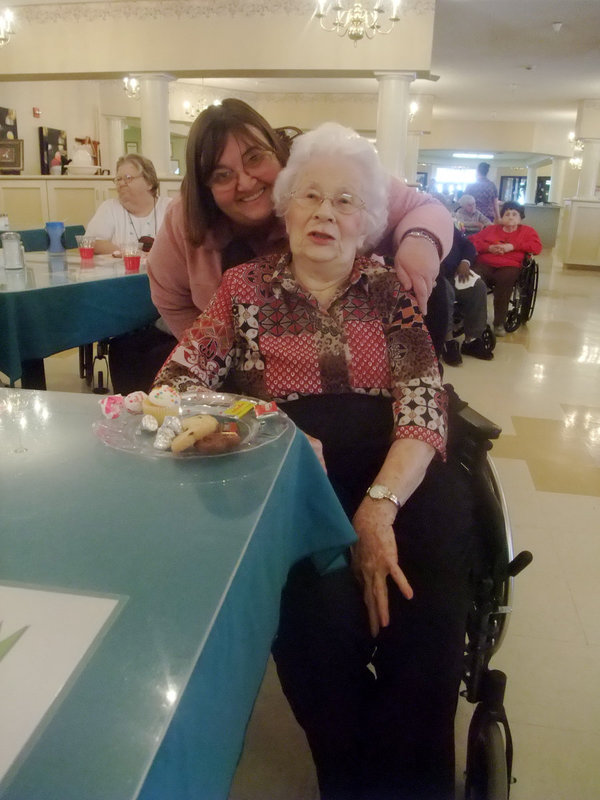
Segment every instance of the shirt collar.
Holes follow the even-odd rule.
[[[282,256],[275,265],[271,278],[271,283],[275,296],[281,297],[282,291],[292,294],[301,295],[307,297],[308,295],[296,281],[290,267],[292,255],[288,252]],[[371,263],[369,259],[365,257],[357,257],[354,262],[349,278],[348,284],[341,290],[337,296],[342,296],[349,290],[352,285],[368,293],[369,288],[366,269]]]

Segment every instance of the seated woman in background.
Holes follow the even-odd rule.
[[[445,461],[447,402],[432,344],[414,295],[403,290],[393,268],[357,254],[372,247],[386,227],[387,179],[371,143],[347,128],[330,122],[294,140],[288,164],[279,174],[274,189],[275,210],[284,219],[290,245],[287,253],[261,257],[227,271],[206,311],[187,329],[154,381],[181,390],[227,387],[242,394],[276,401],[310,438],[358,537],[348,566],[320,575],[309,558],[293,566],[282,594],[280,623],[273,651],[283,689],[308,739],[317,770],[322,800],[450,800],[454,795],[454,718],[461,672],[469,589],[470,539],[472,522],[470,494],[460,471]]]
[[[491,221],[482,213],[476,209],[476,202],[474,196],[467,194],[463,194],[458,201],[459,206],[454,213],[454,218],[466,235],[477,233],[483,228],[491,224]]]
[[[119,250],[120,246],[126,243],[140,242],[140,248],[145,252],[149,251],[161,225],[170,199],[159,196],[159,183],[154,166],[149,159],[137,154],[129,154],[118,159],[116,167],[116,176],[113,180],[117,187],[118,197],[107,200],[102,203],[86,227],[86,235],[96,237],[95,252],[101,254],[108,254]]]
[[[500,211],[501,219],[500,224],[489,225],[476,234],[469,236],[477,251],[477,259],[474,269],[493,290],[494,300],[494,331],[497,336],[505,336],[505,324],[511,293],[527,254],[537,255],[542,251],[542,245],[538,235],[534,228],[520,223],[525,216],[524,208],[516,202],[508,201],[503,204]]]

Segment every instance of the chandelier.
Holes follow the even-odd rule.
[[[219,106],[222,102],[219,98],[211,102],[204,100],[199,101],[193,104],[188,100],[183,102],[183,109],[185,115],[195,119],[200,113],[210,106]]]
[[[132,98],[138,98],[140,94],[140,83],[138,79],[134,77],[127,76],[123,78],[123,87],[127,97]]]
[[[581,170],[583,161],[581,154],[584,148],[584,143],[581,139],[577,139],[574,132],[569,132],[568,138],[572,145],[573,149],[573,154],[569,161],[570,166],[574,169]]]
[[[335,0],[330,4],[325,0],[317,0],[314,16],[319,20],[321,28],[329,32],[334,32],[341,37],[347,35],[355,44],[365,37],[371,40],[377,33],[386,35],[391,33],[395,23],[399,21],[398,13],[402,0],[393,0],[389,2],[379,0],[369,3],[354,2],[350,3],[339,0]],[[389,6],[389,14],[385,23],[386,6]],[[382,28],[383,23],[390,25],[386,29]]]
[[[10,9],[4,9],[0,14],[0,48],[10,41],[10,36],[15,33],[14,26],[14,15]]]

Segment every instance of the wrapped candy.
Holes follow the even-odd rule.
[[[154,448],[160,450],[169,450],[173,439],[176,435],[174,431],[169,428],[162,427],[157,432],[154,442]]]
[[[142,417],[141,424],[141,429],[148,432],[156,432],[158,429],[158,422],[154,416],[147,414]]]
[[[146,393],[140,390],[128,394],[124,399],[124,406],[127,411],[134,414],[138,414],[142,413],[143,403],[144,399],[148,397]]]
[[[119,417],[123,409],[124,403],[124,398],[119,394],[117,395],[109,395],[99,400],[103,415],[109,419],[115,419]]]
[[[170,430],[174,432],[174,434],[180,434],[183,430],[181,421],[179,417],[169,415],[165,417],[160,428]]]

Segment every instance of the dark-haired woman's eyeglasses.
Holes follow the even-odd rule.
[[[139,238],[138,242],[141,246],[142,251],[146,253],[150,251],[154,242],[154,237],[145,235]]]
[[[242,158],[242,171],[253,177],[267,162],[271,162],[276,156],[272,150],[258,147],[254,147],[245,152]],[[212,172],[206,184],[211,188],[223,189],[231,187],[238,179],[241,170],[236,170],[225,167],[218,167]]]

